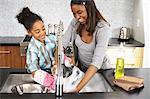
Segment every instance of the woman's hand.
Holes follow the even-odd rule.
[[[74,91],[77,92],[78,92],[90,81],[88,80],[92,80],[90,79],[94,76],[98,69],[94,66],[92,65],[90,65],[83,78],[77,86]]]
[[[78,91],[77,88],[71,88],[73,89],[65,90],[64,91],[64,92],[69,93],[79,93],[79,89]]]
[[[77,93],[79,93],[80,90],[76,87],[72,92]]]

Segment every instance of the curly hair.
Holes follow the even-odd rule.
[[[28,30],[30,30],[35,22],[39,20],[43,22],[42,18],[38,15],[30,11],[31,10],[27,7],[23,8],[22,10],[16,17],[19,23],[22,23],[20,24],[24,25],[24,27]]]

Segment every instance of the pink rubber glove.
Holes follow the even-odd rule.
[[[33,80],[38,83],[53,90],[55,89],[55,81],[54,77],[50,74],[42,70],[37,70],[34,75],[34,76]]]

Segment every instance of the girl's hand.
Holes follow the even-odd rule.
[[[57,65],[53,65],[52,69],[51,67],[51,72],[53,76],[57,75]]]
[[[32,72],[32,77],[34,77],[35,71]]]

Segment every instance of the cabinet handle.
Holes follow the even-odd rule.
[[[10,54],[11,51],[0,51],[0,54]]]

